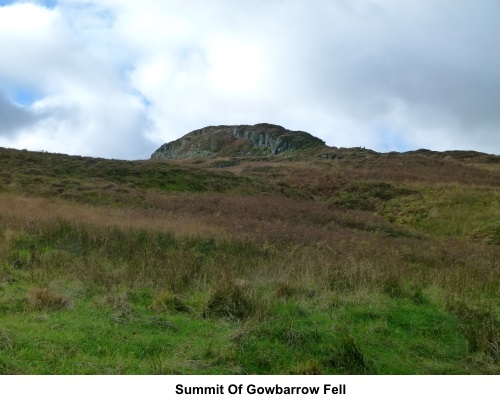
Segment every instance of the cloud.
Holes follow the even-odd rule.
[[[410,5],[392,1],[315,2],[293,1],[255,2],[249,10],[234,2],[216,1],[207,6],[183,7],[181,2],[169,2],[169,7],[160,8],[158,2],[148,1],[142,13],[137,3],[125,2],[118,17],[117,31],[140,49],[137,65],[132,75],[134,85],[152,101],[151,116],[158,125],[153,139],[169,140],[197,127],[216,123],[276,122],[293,128],[307,130],[338,146],[363,145],[381,150],[424,147],[440,149],[469,148],[500,152],[500,142],[496,135],[500,126],[495,108],[499,103],[499,55],[493,51],[499,31],[496,22],[500,11],[496,2],[486,1],[479,7],[460,0],[438,2],[425,1]],[[134,14],[135,30],[130,30],[127,23]]]
[[[141,135],[148,127],[149,123],[141,103],[135,98],[122,93],[118,94],[96,94],[91,91],[87,93],[82,90],[73,92],[69,95],[53,95],[36,102],[32,107],[42,119],[34,126],[17,132],[17,141],[29,149],[40,150],[47,150],[78,155],[86,155],[118,158],[123,157],[138,159],[148,155],[155,145],[144,139]]]
[[[158,0],[104,0],[87,2],[62,0],[55,2],[19,2],[0,8],[0,90],[12,95],[19,88],[26,88],[41,96],[27,107],[17,106],[5,98],[0,105],[9,118],[4,125],[18,125],[14,146],[38,148],[109,157],[145,158],[162,143],[177,138],[194,129],[208,125],[270,122],[310,132],[334,146],[363,146],[379,150],[438,149],[473,149],[500,154],[500,117],[496,110],[500,102],[500,55],[496,50],[499,28],[500,6],[497,0],[487,0],[473,4],[464,0],[404,2],[393,0],[348,1],[262,0],[251,2]]]
[[[6,99],[2,100],[2,109],[9,118],[8,122],[11,127],[15,122],[19,127],[16,134],[3,143],[9,146],[106,157],[145,158],[155,146],[144,135],[153,124],[148,120],[142,96],[128,84],[126,74],[127,59],[119,54],[125,54],[124,46],[113,42],[113,36],[105,38],[111,27],[112,17],[107,11],[93,5],[63,4],[49,9],[40,5],[29,3],[20,3],[0,8],[0,47],[5,51],[0,62],[0,87],[14,94],[18,88],[30,89],[33,93],[42,95],[25,108],[8,104]],[[7,137],[0,133],[0,139]]]
[[[4,94],[0,93],[0,137],[11,138],[15,137],[18,131],[31,126],[37,121],[37,117],[30,111],[10,101]]]

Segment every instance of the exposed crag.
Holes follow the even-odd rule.
[[[263,123],[258,125],[211,126],[190,132],[181,138],[163,145],[152,154],[151,159],[177,159],[201,157],[258,156],[275,155],[300,151],[316,151],[325,146],[325,142],[318,138],[306,132],[289,130],[277,125]]]

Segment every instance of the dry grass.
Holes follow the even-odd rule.
[[[376,284],[389,294],[402,294],[404,287],[399,280],[413,281],[424,287],[436,283],[456,291],[467,290],[467,285],[494,285],[499,257],[499,247],[476,244],[461,240],[437,240],[388,223],[376,215],[366,212],[340,209],[309,201],[295,200],[280,196],[223,196],[214,194],[194,195],[151,195],[152,209],[134,210],[89,206],[40,198],[1,196],[3,233],[0,237],[0,249],[7,253],[25,229],[46,229],[47,236],[55,232],[58,250],[46,254],[32,247],[34,242],[25,242],[21,251],[11,258],[27,266],[51,264],[61,268],[72,266],[61,247],[73,252],[84,242],[67,240],[73,237],[83,238],[101,251],[98,256],[90,255],[85,263],[76,263],[76,269],[80,275],[110,288],[127,279],[129,283],[160,282],[179,288],[193,282],[203,285],[208,275],[198,267],[207,255],[215,260],[223,259],[225,253],[217,254],[222,249],[234,250],[234,263],[244,272],[230,271],[229,276],[251,280],[264,276],[286,281],[277,291],[277,295],[293,295],[296,285],[325,285],[337,291]],[[173,239],[200,238],[196,253],[177,248],[171,251],[164,250]],[[126,263],[108,264],[100,258],[106,249],[121,252]],[[245,256],[254,250],[266,258],[259,268],[252,267],[253,259],[244,264]],[[218,273],[226,271],[228,264],[216,268]],[[53,227],[62,220],[61,231]],[[56,236],[61,232],[69,232],[68,236]],[[135,232],[131,238],[125,234],[130,231]],[[163,234],[171,235],[162,242]],[[242,246],[236,249],[235,240]]]
[[[152,309],[159,312],[175,312],[190,313],[194,310],[187,304],[178,296],[170,291],[162,291],[155,296],[152,305]]]
[[[67,297],[62,295],[57,292],[47,288],[34,287],[29,291],[27,299],[29,304],[34,308],[38,310],[48,309],[49,310],[55,310],[67,308],[70,308],[72,304],[71,300]]]
[[[14,227],[19,226],[23,227],[41,223],[49,224],[59,220],[68,221],[75,224],[82,224],[101,227],[116,227],[122,229],[138,229],[154,231],[158,230],[167,231],[180,236],[219,235],[223,232],[216,226],[205,224],[197,219],[186,216],[180,216],[171,211],[168,215],[155,215],[159,213],[153,210],[105,207],[85,205],[57,199],[38,197],[24,197],[9,195],[0,195],[0,217],[5,225]],[[8,242],[15,236],[16,232],[12,230],[7,230],[4,235],[4,242]]]

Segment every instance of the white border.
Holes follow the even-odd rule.
[[[267,404],[306,404],[310,401],[315,404],[405,404],[423,405],[448,403],[453,405],[477,403],[486,404],[499,402],[500,376],[0,376],[0,393],[2,403],[49,405],[127,404],[233,404],[238,401],[258,401],[258,405]],[[249,385],[290,387],[295,386],[316,386],[321,388],[318,395],[250,395],[245,390]],[[224,394],[214,395],[176,395],[176,384],[197,387],[211,387],[224,386]],[[346,384],[346,395],[323,394],[323,388],[326,383],[332,386]],[[226,389],[231,385],[242,385],[242,394],[229,394]]]

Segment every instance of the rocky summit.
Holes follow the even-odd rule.
[[[325,146],[325,142],[309,133],[301,131],[292,131],[278,125],[262,123],[257,125],[210,126],[193,131],[174,141],[164,144],[152,154],[151,159],[181,159],[199,157],[220,157],[245,156],[252,157],[294,153],[298,152],[317,151]]]

